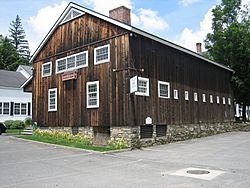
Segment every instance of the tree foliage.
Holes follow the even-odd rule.
[[[241,5],[241,0],[222,0],[221,4],[216,6],[213,10],[213,14],[212,27],[213,32],[208,34],[205,42],[208,53],[212,58],[212,59],[216,61],[232,68],[235,72],[232,79],[232,84],[234,91],[236,102],[243,105],[243,118],[245,118],[245,106],[250,104],[250,16],[249,7],[245,6],[243,9]]]
[[[15,20],[10,23],[9,31],[10,33],[10,38],[11,42],[16,50],[18,54],[19,54],[24,58],[28,60],[29,60],[30,56],[30,54],[28,42],[25,38],[26,37],[24,29],[23,29],[20,17],[17,15]]]

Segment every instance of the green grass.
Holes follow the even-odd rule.
[[[6,134],[9,135],[20,135],[23,130],[24,129],[6,129]]]
[[[101,146],[83,145],[82,143],[76,142],[71,142],[67,140],[61,139],[57,139],[49,137],[44,137],[32,135],[26,136],[27,135],[18,136],[18,138],[20,138],[30,140],[42,142],[47,143],[60,145],[83,149],[97,151],[102,152],[116,150],[116,149],[109,146]]]

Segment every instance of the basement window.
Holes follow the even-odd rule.
[[[3,114],[5,115],[9,115],[10,113],[10,103],[6,102],[4,102],[3,105]]]
[[[54,89],[49,89],[48,96],[48,111],[57,111],[57,88],[52,88]]]
[[[99,106],[99,81],[95,81],[93,82],[87,82],[87,89],[86,87],[87,93],[87,108],[98,108]]]
[[[145,96],[149,96],[149,80],[148,78],[138,77],[138,91],[134,93],[137,95]]]
[[[158,81],[158,96],[161,98],[170,98],[170,86],[169,82]]]
[[[185,91],[185,100],[189,100],[189,98],[188,91]]]
[[[194,101],[196,101],[197,103],[198,99],[198,95],[195,91],[194,96]]]
[[[110,46],[109,44],[107,45],[101,46],[94,49],[94,64],[97,64],[106,63],[110,61]]]
[[[167,129],[167,125],[156,125],[156,137],[165,137],[166,135]]]
[[[210,103],[213,103],[213,97],[214,96],[210,95]]]
[[[52,65],[52,63],[51,62],[47,62],[47,63],[42,64],[42,77],[46,77],[51,75],[52,71],[52,67],[51,69]]]
[[[178,99],[178,90],[174,89],[174,99]]]
[[[140,139],[151,138],[153,137],[153,125],[144,125],[140,126]]]
[[[202,100],[205,104],[206,100],[206,94],[202,94],[202,99],[204,100]]]

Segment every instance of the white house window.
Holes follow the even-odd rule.
[[[158,81],[158,96],[161,98],[170,98],[170,86],[169,82]]]
[[[198,99],[198,95],[195,91],[194,96],[194,101],[196,101],[197,103]]]
[[[51,62],[47,62],[49,63],[42,64],[42,77],[50,76],[52,72],[52,68],[50,67],[52,67],[52,63]]]
[[[14,115],[20,115],[20,103],[14,103]]]
[[[87,93],[87,108],[98,108],[99,106],[99,81],[95,81],[93,82],[87,82],[87,89],[86,87]]]
[[[213,103],[213,97],[214,96],[210,95],[210,103]]]
[[[2,113],[3,109],[3,105],[0,101],[0,116]]]
[[[27,104],[25,103],[21,103],[21,115],[26,115],[27,113]]]
[[[201,101],[206,102],[206,94],[202,94],[202,98],[203,100]]]
[[[10,104],[5,102],[3,104],[3,114],[5,115],[9,115],[10,111]]]
[[[67,57],[56,60],[56,73],[59,73],[80,68],[88,66],[88,51],[84,51]]]
[[[231,105],[231,100],[232,99],[228,98],[228,105]]]
[[[107,45],[98,47],[94,49],[94,64],[98,64],[105,63],[110,61],[110,46],[109,44]]]
[[[219,96],[216,97],[217,104],[221,103],[220,102]]]
[[[149,96],[149,80],[148,78],[138,77],[138,91],[135,93],[136,95]]]
[[[54,89],[49,89],[48,94],[48,111],[57,111],[57,88],[52,88]]]
[[[174,99],[178,99],[178,90],[174,89]]]
[[[188,91],[185,91],[185,100],[189,100],[189,98]]]
[[[225,97],[222,98],[223,104],[227,104],[226,103]]]

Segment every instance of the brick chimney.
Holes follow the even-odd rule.
[[[200,43],[196,43],[196,47],[197,53],[202,53],[202,44]]]
[[[130,9],[124,6],[119,6],[121,7],[118,7],[109,11],[109,17],[124,23],[130,25],[131,25],[131,20]]]

